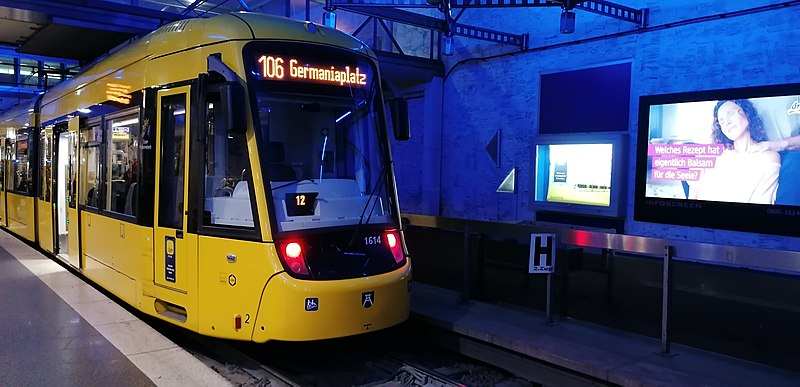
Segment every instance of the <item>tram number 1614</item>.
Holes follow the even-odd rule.
[[[381,237],[380,235],[377,235],[373,236],[368,236],[364,237],[364,244],[368,246],[373,245],[380,245],[381,243]]]

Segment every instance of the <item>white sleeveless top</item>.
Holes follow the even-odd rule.
[[[770,154],[765,152],[753,153],[736,152],[732,150],[726,150],[716,158],[714,168],[704,169],[698,182],[690,185],[697,186],[696,199],[714,201],[766,204],[773,204],[776,196],[780,163],[775,161]]]

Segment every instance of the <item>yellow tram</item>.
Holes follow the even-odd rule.
[[[2,143],[0,225],[36,245],[141,311],[204,335],[240,340],[314,340],[352,335],[393,326],[408,318],[411,271],[401,227],[380,78],[374,53],[362,42],[344,33],[307,22],[252,13],[233,13],[206,19],[189,19],[170,23],[132,43],[43,94],[31,104],[0,116]],[[394,127],[397,139],[407,137],[407,117]]]

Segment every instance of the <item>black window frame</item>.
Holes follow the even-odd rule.
[[[103,115],[102,120],[101,130],[103,134],[103,142],[101,146],[103,153],[101,161],[101,168],[103,171],[103,194],[101,199],[105,202],[108,189],[105,185],[105,179],[108,174],[108,149],[112,129],[108,125],[113,120],[130,115],[136,115],[140,128],[137,137],[139,144],[141,144],[142,130],[142,109],[139,105],[123,109]],[[122,220],[131,223],[138,224],[138,214],[127,214],[118,212],[103,208],[100,212],[101,214],[118,220]],[[137,159],[141,160],[141,145],[136,149]],[[141,176],[141,172],[137,178],[137,187]],[[138,192],[142,192],[140,189]]]
[[[225,80],[215,75],[201,74],[196,87],[192,88],[192,96],[191,113],[192,117],[190,135],[190,151],[189,198],[189,205],[188,232],[195,233],[199,235],[249,241],[262,242],[262,236],[260,218],[255,193],[255,187],[252,173],[248,173],[246,177],[254,224],[252,228],[223,225],[204,225],[204,218],[206,147],[206,141],[208,133],[208,120],[207,103],[210,99],[217,100],[216,94],[220,94],[220,88],[225,85]],[[250,169],[254,166],[252,153],[247,148],[247,159],[250,164]],[[220,104],[221,109],[226,104]],[[261,168],[260,163],[255,166]]]
[[[35,185],[38,178],[38,163],[37,161],[32,169],[31,158],[38,159],[37,153],[38,141],[35,140],[39,137],[33,134],[38,134],[38,128],[34,127],[28,127],[15,130],[15,136],[10,143],[10,151],[8,156],[10,163],[9,177],[11,181],[10,189],[6,190],[8,192],[29,197],[36,197]],[[18,150],[19,138],[21,134],[26,135],[27,167],[27,182],[25,190],[17,189],[17,185],[15,179],[15,175],[17,171],[13,166],[14,164],[12,156],[16,156]]]
[[[139,139],[139,148],[136,155],[141,161],[144,156],[142,145],[142,140],[146,119],[147,105],[143,104],[146,90],[139,90],[131,93],[130,103],[125,104],[111,101],[107,101],[86,108],[92,113],[74,112],[72,115],[81,117],[78,132],[78,162],[79,168],[83,168],[84,164],[81,161],[83,147],[82,134],[94,125],[98,126],[102,136],[100,147],[100,166],[98,172],[98,180],[97,187],[101,187],[98,203],[105,203],[106,197],[105,181],[108,167],[106,162],[109,132],[106,128],[107,121],[116,118],[130,114],[134,111],[138,111],[138,118],[140,126]],[[85,202],[85,193],[79,183],[77,189],[81,196],[78,197],[78,209],[113,219],[142,226],[152,226],[152,204],[149,208],[143,208],[142,203],[146,201],[146,187],[142,187],[143,175],[147,172],[141,169],[137,178],[137,185],[142,189],[139,189],[137,215],[124,214],[89,206]],[[87,178],[84,169],[78,169],[79,181]],[[149,216],[141,215],[149,212]],[[144,166],[140,164],[140,169]]]
[[[89,119],[79,125],[79,153],[78,158],[82,159],[82,149],[88,145],[82,140],[82,134],[89,131],[92,127],[97,126],[101,134],[101,139],[99,147],[99,153],[98,158],[100,161],[96,175],[95,193],[92,195],[100,195],[95,202],[100,203],[104,200],[103,183],[102,179],[103,175],[104,144],[105,144],[103,128],[103,121],[102,116],[97,116]],[[79,163],[80,168],[79,173],[81,181],[79,185],[80,198],[78,206],[80,210],[100,214],[102,213],[99,206],[89,206],[84,199],[88,192],[84,192],[86,185],[84,183],[88,177],[88,171],[81,168],[84,167],[88,168],[88,158],[86,163]]]

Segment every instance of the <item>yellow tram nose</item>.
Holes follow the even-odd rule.
[[[389,273],[365,278],[328,281],[318,281],[298,280],[285,273],[272,277],[263,292],[252,340],[256,342],[264,342],[269,340],[302,341],[334,338],[363,333],[386,328],[399,324],[408,318],[410,305],[409,288],[408,284],[411,279],[410,265],[408,261],[403,268]]]

